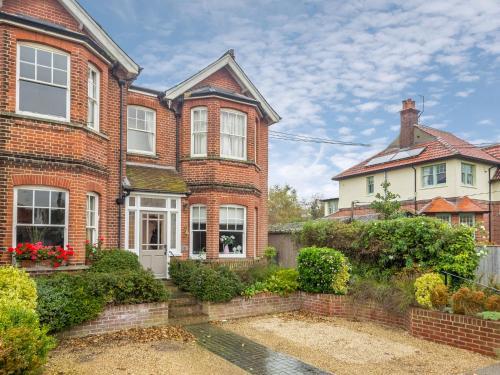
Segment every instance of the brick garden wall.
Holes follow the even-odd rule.
[[[300,292],[288,297],[282,297],[268,293],[257,295],[251,298],[237,298],[227,303],[218,304],[204,303],[204,311],[211,321],[247,317],[259,315],[301,310],[314,313],[319,315],[364,320],[404,329],[416,337],[469,350],[490,356],[496,356],[496,350],[500,349],[500,322],[488,321],[472,317],[413,308],[405,314],[399,314],[391,313],[374,304],[353,304],[349,301],[349,297],[323,294],[312,294]]]
[[[134,328],[142,328],[168,324],[168,301],[161,303],[152,303],[129,305],[110,306],[96,319],[74,327],[69,330],[62,333],[60,337],[78,337],[90,335],[101,334],[120,330]]]

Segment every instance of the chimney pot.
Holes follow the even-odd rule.
[[[403,110],[411,108],[415,109],[415,101],[410,98],[407,99],[402,101],[403,106]]]

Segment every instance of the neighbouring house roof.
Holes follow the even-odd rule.
[[[483,147],[483,150],[489,154],[496,158],[500,161],[500,143],[497,143],[497,144],[485,147]],[[500,167],[498,167],[495,174],[493,175],[492,180],[500,180]]]
[[[404,151],[424,149],[414,156],[372,165],[368,165],[372,159],[397,152],[400,149],[393,147],[389,147],[370,158],[348,169],[333,177],[334,180],[340,180],[352,176],[369,174],[374,172],[414,165],[453,157],[459,157],[494,164],[500,164],[500,160],[484,150],[469,143],[448,132],[421,125],[414,125],[414,127],[431,137],[429,141],[416,144]]]
[[[339,200],[339,197],[332,197],[330,198],[320,199],[321,202],[327,202],[337,200]]]
[[[165,91],[165,99],[174,100],[196,85],[216,72],[225,67],[235,79],[241,87],[245,89],[251,96],[246,98],[253,97],[262,107],[264,114],[268,116],[272,123],[278,122],[281,118],[274,109],[273,109],[244,72],[241,67],[237,64],[233,56],[233,52],[229,50],[217,60],[212,63],[197,73],[180,83]]]
[[[301,231],[305,222],[292,222],[294,223],[277,224],[273,224],[269,225],[268,232],[271,233],[293,233]]]
[[[129,184],[128,190],[163,193],[182,194],[187,194],[189,191],[186,183],[174,169],[169,169],[131,165],[127,165],[126,170],[126,174]]]
[[[466,213],[487,212],[488,210],[479,206],[468,197],[466,196],[459,198],[455,203],[441,197],[437,197],[423,207],[419,212],[420,214],[425,213],[425,214],[434,213]]]

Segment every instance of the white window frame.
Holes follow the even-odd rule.
[[[156,144],[157,136],[156,131],[157,127],[156,124],[156,110],[146,107],[135,105],[128,105],[127,108],[127,153],[139,154],[152,156],[156,155]],[[151,132],[135,128],[136,129],[129,129],[129,117],[128,112],[129,108],[134,108],[145,111],[145,112],[149,112],[153,113],[153,132]],[[136,150],[129,148],[129,130],[144,132],[149,134],[153,133],[153,151]]]
[[[190,229],[190,252],[189,254],[191,259],[205,259],[206,257],[206,251],[205,254],[194,254],[193,251],[193,232],[203,232],[203,231],[207,234],[209,233],[207,232],[208,226],[208,209],[207,205],[201,204],[195,204],[190,206],[190,219],[189,223]],[[194,219],[193,209],[198,208],[203,208],[201,207],[205,208],[206,212],[205,225],[206,225],[205,230],[193,230],[193,217]]]
[[[221,232],[220,227],[221,222],[220,221],[220,210],[223,208],[234,208],[243,209],[244,216],[243,223],[243,231],[235,230],[231,230],[234,232],[243,232],[242,239],[242,245],[243,249],[241,254],[226,254],[219,252],[219,258],[246,258],[246,251],[247,251],[246,247],[247,225],[247,207],[240,205],[229,204],[227,205],[219,205],[219,209],[218,232],[219,230],[218,240],[220,241]]]
[[[470,227],[474,227],[475,225],[475,214],[473,213],[460,213],[459,216],[459,224],[461,225],[465,225]],[[463,218],[465,218],[466,217],[472,217],[472,225],[468,225],[467,223],[463,223]]]
[[[436,216],[436,218],[446,222],[450,224],[451,224],[451,214],[449,213],[438,213],[434,216]]]
[[[208,108],[203,106],[199,106],[191,109],[191,156],[194,157],[205,157],[207,156],[208,148]],[[194,129],[194,112],[196,112],[197,111],[205,111],[206,115],[206,121],[205,132],[199,132],[201,131],[195,132]],[[205,134],[205,148],[206,152],[204,153],[195,153],[194,147],[195,145],[194,139],[196,134]]]
[[[461,182],[463,186],[472,187],[476,186],[476,165],[469,163],[461,162]],[[467,183],[467,179],[468,173],[464,174],[464,166],[468,166],[471,167],[472,184]]]
[[[447,171],[447,167],[446,163],[438,163],[436,164],[428,165],[421,167],[421,180],[422,188],[431,188],[435,187],[446,186],[446,185],[448,181]],[[441,183],[437,183],[438,167],[442,165],[446,166],[445,167],[445,172],[444,170],[446,182]],[[427,184],[427,180],[426,177],[432,175],[430,174],[425,174],[425,169],[427,168],[431,168],[433,179],[433,184]]]
[[[26,115],[43,119],[53,120],[66,122],[70,122],[71,110],[71,55],[58,49],[41,44],[25,42],[18,42],[17,45],[16,70],[16,114]],[[33,79],[22,78],[22,80],[42,84],[53,87],[64,88],[66,89],[66,116],[64,117],[42,114],[34,112],[20,110],[20,62],[21,64],[20,53],[21,46],[23,46],[43,50],[47,52],[63,55],[67,57],[67,86],[44,82]],[[36,70],[36,64],[35,66],[35,72]]]
[[[12,234],[12,247],[17,247],[17,241],[17,211],[18,205],[17,207],[18,190],[34,190],[54,192],[65,192],[65,214],[64,237],[64,246],[68,245],[68,238],[69,216],[69,191],[62,189],[53,187],[34,185],[26,185],[24,186],[15,186],[13,190],[13,211]],[[53,226],[49,224],[32,224],[32,226],[42,226],[40,227]],[[61,225],[54,225],[54,227],[61,227]]]
[[[182,213],[181,206],[181,196],[177,195],[170,195],[150,193],[145,194],[133,193],[126,199],[125,234],[125,248],[128,250],[140,255],[140,212],[159,212],[166,213],[167,219],[166,225],[167,239],[166,237],[167,249],[172,256],[180,256],[182,253],[181,238],[181,217]],[[141,205],[141,198],[158,198],[166,200],[166,207],[146,207]],[[170,212],[176,212],[176,248],[170,248],[171,240],[170,225],[171,217]],[[134,248],[130,248],[129,243],[129,214],[133,213],[135,220],[134,235],[135,233],[134,244]],[[129,202],[131,197],[135,199],[135,206],[130,206]],[[171,200],[176,200],[175,207],[172,209]]]
[[[366,187],[367,195],[373,195],[375,192],[375,183],[374,176],[367,176],[366,179]],[[370,186],[372,186],[373,191],[370,192]]]
[[[92,244],[98,243],[99,233],[98,235],[99,229],[99,195],[95,193],[91,192],[86,194],[86,230],[91,229],[94,234],[92,239],[90,240]],[[93,226],[89,225],[89,214],[93,213],[89,208],[89,199],[94,198],[94,210],[93,212],[95,216],[95,225]]]
[[[248,137],[247,130],[248,132],[247,113],[236,110],[225,108],[220,108],[220,125],[219,138],[220,156],[223,158],[237,160],[247,160],[247,147]],[[231,155],[223,154],[222,145],[222,135],[228,135],[232,137],[237,137],[241,138],[241,136],[231,134],[222,132],[222,117],[223,119],[222,112],[233,114],[240,115],[244,117],[244,128],[243,157],[239,157]]]
[[[88,96],[87,105],[88,105],[87,110],[88,111],[87,116],[87,127],[95,131],[99,132],[100,121],[100,72],[94,65],[89,63],[88,66],[88,87],[87,98]],[[95,93],[96,97],[92,98],[90,94],[90,81],[91,73],[95,73],[96,80],[95,85],[95,89],[96,87]],[[90,126],[89,118],[90,114],[90,103],[93,102],[95,106],[94,117],[92,120],[94,126]]]

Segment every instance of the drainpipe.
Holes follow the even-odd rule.
[[[417,172],[415,167],[413,165],[412,168],[414,172],[414,204],[415,216],[417,213]]]
[[[117,200],[118,208],[118,248],[121,248],[122,226],[122,211],[123,197],[123,185],[122,181],[123,177],[123,104],[124,88],[126,81],[122,79],[119,80],[120,92],[120,99],[119,103],[120,107],[119,114],[119,196]]]
[[[488,240],[491,244],[492,236],[492,189],[492,185],[491,170],[498,167],[494,166],[493,166],[488,169],[488,174],[489,182],[488,180],[489,185],[488,200]]]

